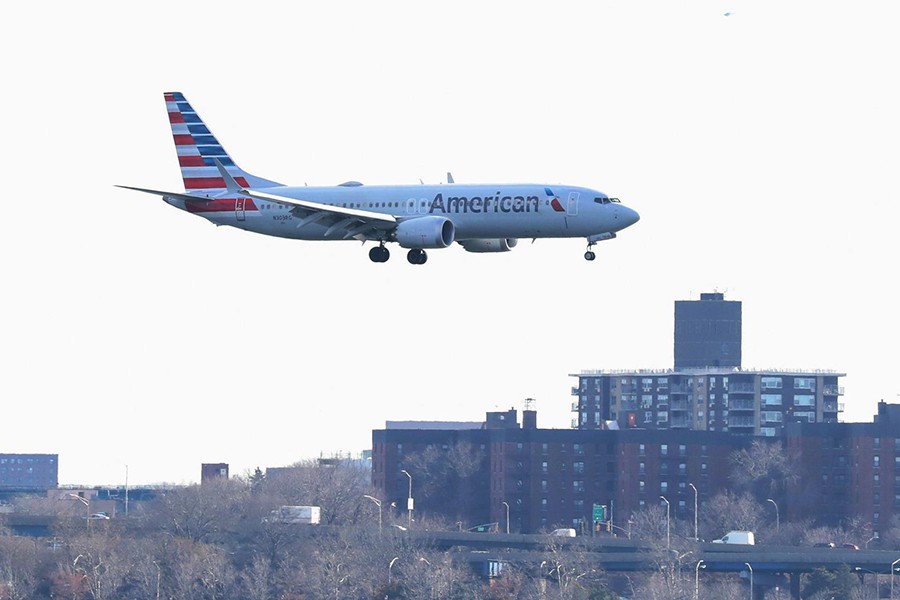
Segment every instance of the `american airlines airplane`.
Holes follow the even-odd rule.
[[[368,252],[372,262],[386,262],[391,254],[385,244],[395,242],[408,251],[407,258],[411,264],[423,264],[427,261],[426,249],[446,248],[455,242],[471,253],[506,252],[515,247],[519,238],[586,238],[585,260],[595,260],[594,244],[617,237],[615,233],[639,221],[638,213],[603,193],[583,187],[537,184],[456,184],[449,172],[447,185],[366,186],[353,180],[334,187],[292,187],[251,175],[238,167],[180,92],[164,93],[164,97],[186,192],[170,192],[126,186],[118,186],[161,196],[167,203],[219,225],[228,225],[256,233],[301,240],[352,240],[377,242]]]

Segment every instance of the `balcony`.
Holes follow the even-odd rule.
[[[751,417],[739,416],[735,416],[729,415],[727,420],[727,424],[729,428],[755,428],[755,420]]]
[[[670,401],[670,411],[687,411],[691,409],[690,404],[686,400],[682,399],[679,399]]]
[[[676,428],[680,429],[691,428],[692,423],[690,418],[672,418],[670,425],[671,428]]]
[[[823,395],[828,396],[844,396],[844,390],[843,386],[827,385],[822,387]]]
[[[571,405],[571,411],[574,412],[580,412],[580,407],[578,402],[573,402]]]
[[[728,403],[728,407],[730,411],[754,411],[756,407],[755,401],[751,399],[738,399],[730,398]]]
[[[743,394],[749,393],[751,394],[755,393],[754,385],[751,383],[747,383],[737,382],[735,383],[729,383],[728,388],[728,393],[732,394],[736,393]]]
[[[581,390],[577,387],[573,386],[571,389],[571,395],[575,395],[576,396],[580,395]]]

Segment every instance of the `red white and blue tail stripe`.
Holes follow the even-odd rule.
[[[256,188],[280,186],[281,184],[248,174],[237,166],[180,92],[168,92],[164,94],[168,114],[185,188],[187,192],[225,190],[226,184],[215,163],[216,158],[240,186]]]

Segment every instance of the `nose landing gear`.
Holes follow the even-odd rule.
[[[587,245],[587,249],[584,255],[585,260],[592,261],[596,259],[596,254],[592,251],[592,247],[597,243],[590,240]]]

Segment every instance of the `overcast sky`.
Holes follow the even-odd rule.
[[[878,400],[897,401],[898,143],[900,139],[897,2],[716,2],[592,2],[312,3],[180,2],[124,3],[15,3],[3,9],[3,191],[0,452],[58,452],[62,484],[122,484],[128,464],[131,484],[197,481],[201,462],[230,462],[232,473],[371,447],[371,430],[390,420],[474,420],[534,397],[541,427],[570,427],[573,374],[585,369],[667,368],[672,366],[674,302],[716,289],[743,303],[744,367],[830,369],[846,373],[844,421],[870,421]],[[458,247],[430,252],[427,266],[412,267],[397,250],[387,264],[372,264],[359,243],[296,242],[219,227],[114,183],[180,191],[181,181],[162,95],[181,90],[237,162],[250,173],[291,184],[332,185],[352,178],[369,184],[440,182],[450,170],[458,182],[568,183],[606,191],[641,213],[641,222],[598,246],[596,262],[583,260],[584,240],[526,240],[508,255],[471,255]]]

